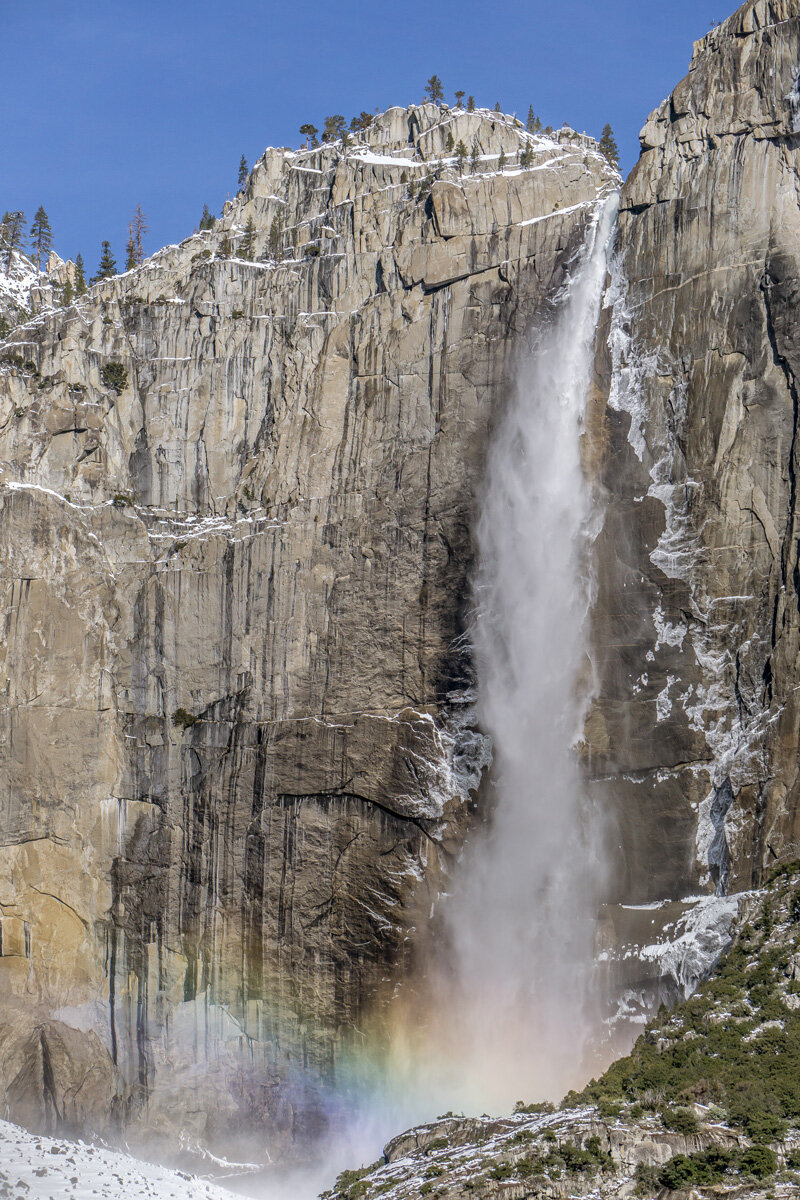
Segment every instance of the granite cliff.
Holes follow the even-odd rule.
[[[0,815],[0,1089],[12,1115],[40,1128],[138,1126],[212,1145],[249,1126],[267,1131],[272,1151],[314,1138],[326,1121],[326,1088],[343,1089],[362,1058],[361,1040],[386,1011],[473,821],[489,809],[482,786],[491,751],[471,712],[474,672],[466,633],[475,510],[487,442],[506,401],[519,345],[550,316],[592,215],[619,181],[592,142],[569,131],[531,138],[512,117],[427,105],[382,113],[354,145],[267,152],[214,228],[158,253],[137,270],[98,285],[71,309],[48,309],[7,337],[0,367],[0,464],[4,606]],[[800,1],[752,0],[696,44],[689,73],[643,127],[641,158],[623,187],[584,438],[584,462],[601,498],[590,653],[593,679],[581,755],[589,790],[608,821],[609,882],[599,935],[619,1018],[641,1018],[654,999],[689,994],[728,941],[742,892],[759,887],[769,864],[795,856],[798,840],[800,589],[797,290],[800,285]],[[462,174],[451,154],[460,139],[481,156]],[[578,1134],[613,1147],[589,1111]]]
[[[594,615],[594,661],[598,682],[586,736],[586,764],[599,804],[615,818],[617,901],[641,905],[710,890],[722,895],[759,885],[765,868],[797,850],[798,838],[798,671],[797,352],[796,301],[800,236],[797,64],[800,60],[800,7],[789,0],[748,3],[696,44],[689,73],[646,123],[641,133],[642,155],[622,189],[616,253],[598,344],[597,384],[592,410],[592,450],[606,497],[606,520],[597,548],[599,596]],[[631,917],[609,898],[609,940],[625,940]],[[633,970],[629,1000],[637,1008],[647,974]]]
[[[11,331],[0,368],[0,490],[5,635],[2,648],[0,1089],[8,1112],[38,1128],[137,1126],[220,1145],[247,1128],[267,1129],[272,1153],[322,1131],[325,1087],[342,1084],[365,1027],[389,998],[469,826],[489,748],[468,717],[472,671],[464,630],[474,500],[493,419],[502,405],[517,341],[547,315],[598,201],[618,180],[593,143],[565,128],[556,137],[529,136],[513,118],[428,105],[379,115],[358,143],[306,151],[268,150],[215,227]],[[460,174],[448,139],[474,146],[480,159]]]

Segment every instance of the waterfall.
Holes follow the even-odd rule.
[[[601,201],[550,324],[519,362],[514,393],[490,449],[477,536],[478,563],[474,579],[473,641],[478,671],[478,716],[494,745],[492,816],[464,852],[444,911],[452,960],[439,971],[440,1024],[450,1048],[442,1057],[454,1102],[507,1108],[516,1098],[557,1096],[586,1075],[585,1051],[600,1022],[599,1003],[592,1012],[592,980],[596,921],[603,874],[600,828],[584,796],[576,752],[589,692],[586,619],[591,598],[590,543],[591,502],[581,463],[581,435],[592,366],[595,334],[617,206],[615,197]]]

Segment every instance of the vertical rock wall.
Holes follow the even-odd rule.
[[[607,504],[604,528],[598,542],[599,592],[594,635],[599,690],[588,723],[588,768],[601,804],[616,815],[611,842],[619,847],[616,900],[642,905],[706,891],[739,891],[758,883],[770,861],[796,852],[798,837],[800,589],[798,567],[798,297],[800,286],[800,6],[793,0],[758,0],[745,6],[696,44],[689,74],[646,123],[641,135],[643,154],[623,189],[615,269],[600,337],[599,386],[592,427]],[[674,906],[644,922],[650,928],[675,917]],[[631,914],[609,910],[619,936]]]

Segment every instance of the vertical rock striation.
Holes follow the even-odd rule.
[[[93,290],[71,308],[47,312],[10,335],[0,367],[0,543],[4,636],[0,650],[0,1092],[13,1112],[49,1128],[117,1121],[224,1143],[247,1125],[269,1130],[271,1149],[321,1129],[325,1094],[358,1048],[365,1020],[388,998],[466,830],[487,749],[467,718],[472,669],[463,636],[473,503],[489,430],[504,396],[518,336],[547,313],[597,199],[616,178],[591,142],[565,129],[555,138],[529,137],[511,117],[427,106],[383,113],[355,146],[266,153],[215,226]],[[447,156],[448,136],[479,148],[479,167],[460,178]]]
[[[764,866],[796,849],[800,835],[798,807],[800,580],[798,564],[798,293],[800,289],[800,5],[794,0],[755,0],[696,43],[689,74],[648,120],[641,134],[642,155],[622,191],[616,262],[601,335],[593,447],[608,506],[598,545],[599,591],[594,633],[598,687],[587,729],[587,762],[600,802],[617,816],[619,900],[641,904],[708,890],[721,895],[759,883]],[[612,924],[631,919],[610,911]]]

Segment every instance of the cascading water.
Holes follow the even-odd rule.
[[[520,363],[515,392],[489,453],[485,492],[477,530],[478,566],[474,582],[475,611],[473,637],[479,680],[478,717],[493,741],[495,805],[489,829],[479,832],[463,855],[444,914],[451,954],[447,965],[434,968],[437,1013],[427,1034],[436,1049],[437,1094],[456,1105],[506,1108],[520,1096],[557,1096],[584,1076],[586,1048],[600,1024],[599,1004],[591,1012],[595,927],[603,873],[600,828],[583,794],[575,749],[588,697],[586,619],[592,592],[589,555],[591,504],[581,462],[581,434],[592,363],[594,338],[618,203],[615,196],[601,201],[551,323]]]

